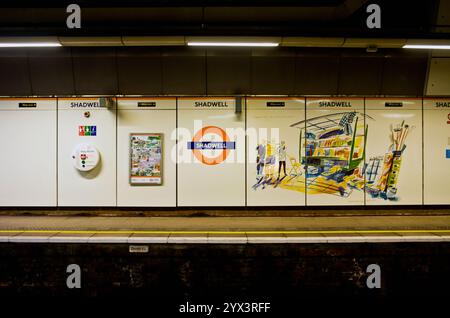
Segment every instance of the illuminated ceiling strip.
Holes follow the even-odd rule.
[[[60,43],[56,42],[28,42],[30,43],[24,42],[16,42],[18,43],[13,42],[9,42],[1,43],[0,41],[0,47],[5,48],[24,47],[58,47],[62,46]]]
[[[426,45],[424,44],[418,45],[407,44],[403,46],[403,48],[410,49],[433,49],[440,50],[438,49],[445,50],[450,50],[450,45]]]
[[[208,46],[227,47],[275,47],[279,46],[279,43],[271,42],[188,42],[187,45],[190,46]]]

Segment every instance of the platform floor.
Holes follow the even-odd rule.
[[[99,243],[265,243],[288,243],[393,242],[450,241],[450,215],[440,215],[436,216],[354,216],[332,217],[169,217],[91,217],[69,216],[0,216],[0,242],[68,243],[72,242]]]

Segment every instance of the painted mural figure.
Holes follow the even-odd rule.
[[[262,144],[258,144],[256,148],[257,153],[257,157],[256,161],[257,165],[257,180],[263,176],[263,172],[265,160],[266,151],[266,147],[264,143],[260,143]]]
[[[286,177],[286,159],[287,155],[286,150],[286,146],[285,141],[281,141],[281,143],[278,148],[278,164],[279,162],[278,171],[278,179],[280,179],[281,168],[282,169],[283,167],[284,177]]]
[[[266,180],[265,181],[269,183],[271,182],[274,174],[274,169],[276,161],[274,150],[274,146],[272,142],[267,142],[266,145],[266,152],[264,166],[264,173]]]

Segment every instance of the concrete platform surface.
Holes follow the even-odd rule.
[[[0,242],[68,243],[72,242],[97,243],[166,243],[185,244],[218,243],[324,243],[399,242],[427,242],[450,241],[450,215],[440,215],[438,216],[354,216],[332,217],[173,217],[91,217],[69,216],[0,216]]]

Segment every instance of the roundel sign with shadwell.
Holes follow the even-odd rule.
[[[226,160],[229,154],[230,150],[234,150],[236,146],[236,143],[231,141],[225,130],[216,126],[206,126],[197,131],[192,141],[188,143],[188,149],[192,150],[195,157],[202,163],[208,165],[216,165]]]

